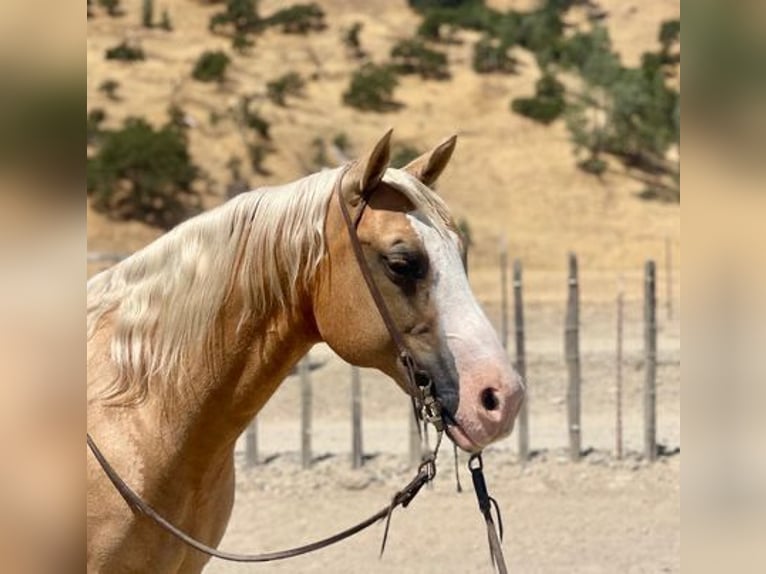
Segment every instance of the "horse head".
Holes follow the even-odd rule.
[[[361,252],[394,326],[419,369],[433,382],[448,435],[460,448],[473,453],[510,433],[524,396],[524,385],[511,364],[493,328],[471,291],[464,266],[466,246],[446,207],[432,187],[448,163],[457,142],[454,135],[400,170],[389,167],[391,131],[387,132],[367,154],[349,166],[331,201],[324,227],[328,250],[318,269],[312,314],[320,335],[340,357],[356,365],[377,368],[391,377],[406,391],[410,388],[407,371],[400,360],[398,350],[362,273],[340,203],[352,214],[361,214],[355,226]]]

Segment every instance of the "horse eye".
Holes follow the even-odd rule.
[[[384,257],[385,265],[390,277],[394,280],[413,280],[422,279],[426,274],[426,268],[422,259],[415,254],[405,253],[392,253]]]

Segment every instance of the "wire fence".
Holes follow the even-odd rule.
[[[575,461],[593,449],[607,451],[620,458],[630,451],[653,461],[660,454],[680,448],[680,322],[676,314],[680,290],[668,255],[659,275],[654,261],[647,261],[645,268],[620,272],[579,269],[576,254],[569,254],[566,267],[558,271],[524,270],[521,260],[511,261],[501,243],[497,269],[472,270],[472,282],[479,282],[480,301],[517,369],[527,383],[528,399],[519,415],[513,436],[492,447],[514,450],[522,463],[542,453],[556,451],[559,457]],[[329,454],[348,453],[351,467],[361,467],[367,458],[381,452],[400,452],[413,464],[420,460],[422,447],[408,398],[380,373],[347,365],[322,344],[305,357],[237,443],[238,455],[244,465],[257,465],[283,453],[297,452],[303,468],[310,468],[315,460]],[[125,254],[88,253],[92,270],[124,258]],[[664,280],[661,294],[659,280]]]

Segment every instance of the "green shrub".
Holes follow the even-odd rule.
[[[421,155],[421,152],[413,146],[406,144],[396,145],[393,148],[390,162],[392,167],[399,168],[403,167]]]
[[[365,52],[361,46],[360,35],[363,25],[361,22],[354,22],[343,34],[343,42],[347,49],[353,57],[359,59],[365,57]]]
[[[224,82],[226,70],[231,60],[223,51],[205,51],[199,56],[192,73],[193,78],[202,82]]]
[[[590,174],[599,176],[606,172],[608,165],[604,160],[598,157],[590,157],[582,161],[578,162],[577,166],[582,170]]]
[[[105,133],[98,153],[87,164],[88,193],[94,209],[106,213],[112,218],[124,220],[134,219],[166,228],[174,225],[195,211],[199,205],[199,198],[192,186],[199,175],[199,169],[192,163],[184,133],[169,124],[157,131],[144,120],[139,118],[128,118],[120,130]]]
[[[116,93],[120,85],[119,82],[113,79],[105,79],[99,86],[99,91],[103,93],[107,98],[113,101],[119,100],[119,95]]]
[[[267,176],[272,173],[265,167],[264,163],[267,156],[273,150],[268,146],[260,141],[255,143],[249,143],[247,146],[251,167],[257,173],[261,175]]]
[[[266,140],[270,140],[270,123],[256,111],[250,110],[249,105],[251,98],[246,96],[240,100],[240,111],[241,119],[245,125]]]
[[[349,88],[343,95],[343,102],[348,105],[364,111],[373,111],[384,112],[400,107],[393,99],[393,92],[398,84],[398,80],[391,66],[387,65],[378,65],[371,63],[367,63],[355,71],[352,76]]]
[[[250,48],[254,46],[254,42],[250,38],[248,34],[240,32],[236,32],[232,38],[232,47],[237,53],[241,54],[245,54]]]
[[[226,0],[225,11],[213,14],[210,20],[210,27],[212,32],[217,27],[224,24],[231,24],[237,31],[254,31],[262,27],[261,20],[257,12],[256,4],[255,0]]]
[[[393,47],[390,54],[392,63],[396,71],[401,74],[417,74],[426,79],[435,79],[442,80],[450,77],[446,55],[441,52],[430,49],[419,39],[407,39],[399,42]]]
[[[563,99],[565,92],[565,87],[554,75],[546,73],[536,82],[536,92],[537,96]]]
[[[297,4],[278,11],[265,20],[266,25],[281,27],[283,33],[296,34],[306,34],[311,31],[320,31],[326,28],[325,19],[325,14],[321,7],[315,3],[310,3],[306,4]]]
[[[333,145],[339,149],[342,152],[346,154],[350,151],[351,147],[351,143],[349,137],[344,131],[335,135],[333,139]]]
[[[563,24],[557,11],[541,9],[531,12],[520,14],[518,34],[518,41],[519,45],[538,55],[549,53],[556,47],[563,31]]]
[[[424,12],[430,10],[444,8],[459,8],[463,6],[477,4],[483,4],[483,0],[408,0],[408,3],[411,8],[419,12]]]
[[[116,60],[132,62],[135,61],[140,61],[145,59],[144,53],[140,46],[130,46],[126,40],[117,45],[106,50],[105,57],[108,60]]]
[[[549,124],[559,117],[564,110],[564,105],[562,101],[550,98],[541,98],[535,97],[533,98],[519,98],[513,99],[511,107],[514,112],[544,124]]]
[[[544,124],[550,124],[565,111],[564,86],[553,75],[545,73],[536,84],[536,96],[531,98],[514,98],[511,103],[511,108],[514,112]]]
[[[485,74],[490,73],[515,73],[517,61],[508,54],[509,47],[503,43],[488,36],[484,36],[474,45],[472,62],[473,68],[477,73]]]
[[[86,139],[88,143],[94,143],[102,133],[101,129],[101,125],[106,118],[106,114],[102,108],[94,108],[88,112],[86,127]]]
[[[672,20],[668,20],[661,23],[658,35],[658,39],[662,47],[662,52],[667,53],[674,43],[678,41],[680,37],[681,26],[679,18]]]
[[[488,35],[499,40],[510,47],[518,41],[520,25],[522,15],[513,11],[501,12],[486,6],[483,2],[477,0],[470,2],[464,2],[452,8],[438,8],[427,10],[416,34],[430,41],[445,41],[442,35],[445,28],[450,30],[465,29],[483,32]]]
[[[276,104],[282,106],[286,106],[286,96],[297,96],[301,95],[305,86],[304,80],[295,72],[289,72],[274,80],[267,83],[267,95],[270,100]]]

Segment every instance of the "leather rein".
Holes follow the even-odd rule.
[[[146,502],[124,481],[102,453],[89,433],[86,437],[87,445],[111,482],[133,512],[148,517],[164,530],[188,546],[209,556],[229,561],[256,563],[287,559],[316,551],[351,537],[383,519],[386,523],[380,550],[381,556],[385,548],[392,513],[399,506],[406,508],[426,483],[432,482],[436,475],[436,460],[445,427],[444,415],[448,416],[451,423],[457,423],[442,407],[435,394],[435,387],[428,373],[418,367],[394,321],[375,281],[363,252],[357,229],[369,199],[369,194],[363,194],[357,212],[352,219],[341,193],[343,179],[351,164],[346,164],[335,183],[333,194],[337,196],[341,212],[348,231],[355,257],[375,304],[397,350],[399,360],[403,366],[407,376],[408,392],[411,397],[415,414],[423,423],[424,429],[429,422],[437,431],[436,447],[424,456],[413,479],[394,495],[388,505],[366,519],[336,534],[308,544],[279,551],[255,554],[242,554],[223,551],[199,541],[171,523]],[[492,562],[500,574],[508,574],[500,544],[503,534],[503,527],[497,503],[488,493],[484,478],[481,452],[471,456],[468,464],[481,513],[485,519]],[[492,505],[498,516],[499,536],[492,517]]]

